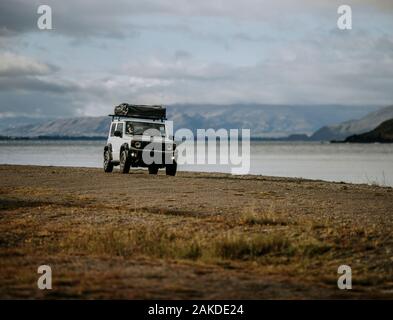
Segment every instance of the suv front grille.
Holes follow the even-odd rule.
[[[165,148],[165,143],[160,142],[154,143],[156,142],[143,141],[132,141],[131,146],[134,148],[142,150],[145,149],[149,144],[149,148],[159,151],[173,151],[174,148],[175,150],[175,145],[171,143],[169,143],[173,146],[172,149]],[[141,143],[140,144],[140,146],[138,148],[136,145],[137,142]]]

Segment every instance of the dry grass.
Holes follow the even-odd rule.
[[[213,235],[200,232],[192,232],[185,224],[182,229],[171,230],[148,226],[142,223],[127,229],[110,225],[98,229],[88,228],[76,230],[66,238],[61,240],[59,244],[55,246],[59,251],[82,255],[109,256],[117,256],[127,258],[140,255],[156,258],[208,261],[212,263],[219,263],[223,260],[248,260],[258,262],[260,258],[264,257],[264,264],[269,259],[270,263],[275,263],[274,257],[299,258],[311,258],[325,254],[332,249],[333,245],[316,239],[308,227],[295,234],[290,235],[286,232],[279,231],[261,232],[254,230],[253,234],[238,232],[235,228],[223,235],[219,228]],[[144,211],[143,215],[150,215]]]
[[[202,253],[198,239],[193,238],[187,239],[183,233],[168,232],[160,229],[150,228],[142,225],[135,229],[128,229],[124,230],[111,226],[97,230],[90,229],[81,231],[80,233],[68,239],[62,243],[62,250],[79,254],[114,256],[129,257],[137,255],[144,255],[156,258],[187,259],[195,260],[200,257]]]
[[[240,215],[239,222],[244,224],[255,225],[279,226],[283,226],[288,225],[289,221],[284,219],[278,214],[274,210],[272,204],[266,211],[258,212],[254,206],[246,210]]]
[[[257,235],[252,237],[229,235],[221,239],[217,239],[213,245],[214,249],[215,257],[218,257],[226,259],[254,260],[262,256],[271,254],[290,255],[292,250],[289,240],[278,235]]]

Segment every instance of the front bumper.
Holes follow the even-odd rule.
[[[176,162],[177,156],[177,152],[172,150],[171,151],[155,150],[157,149],[151,150],[140,149],[133,147],[131,147],[128,152],[129,153],[129,157],[131,161],[131,165],[136,167],[139,166],[145,167],[153,164],[163,168],[167,165],[172,164]]]

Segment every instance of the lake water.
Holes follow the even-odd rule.
[[[261,142],[251,142],[251,162],[250,174],[259,174],[271,176],[292,177],[297,177],[330,181],[340,181],[356,183],[376,183],[380,185],[393,186],[393,144],[347,144],[276,142]],[[18,164],[66,166],[102,167],[102,154],[105,141],[52,141],[38,140],[36,141],[0,141],[0,164]],[[188,165],[179,166],[179,170],[186,171],[225,172],[230,172],[230,166],[208,165]]]

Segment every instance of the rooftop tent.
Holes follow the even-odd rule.
[[[114,107],[114,115],[118,116],[122,116],[138,118],[153,119],[161,120],[166,118],[166,108],[162,106],[158,105],[135,105],[124,103]]]

